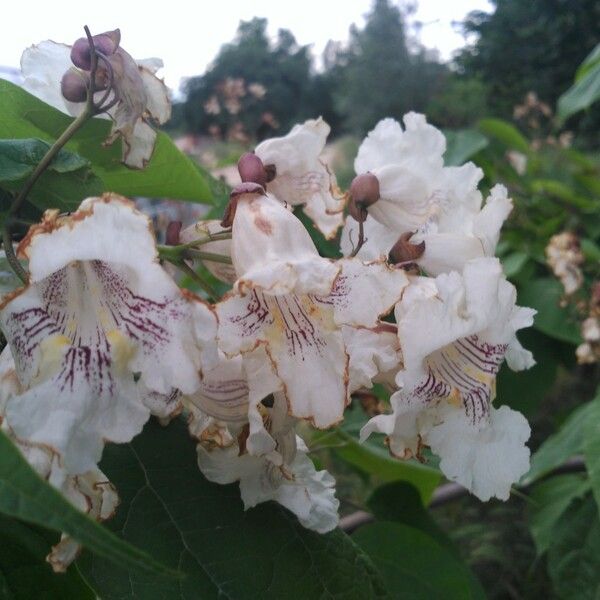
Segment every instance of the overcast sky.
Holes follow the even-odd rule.
[[[346,41],[351,23],[363,24],[372,0],[297,0],[293,2],[278,0],[217,0],[213,2],[174,0],[163,2],[116,0],[83,1],[55,0],[44,2],[37,0],[17,0],[10,3],[10,9],[5,13],[0,41],[0,66],[17,67],[24,48],[45,38],[70,44],[83,34],[82,28],[85,23],[96,33],[121,27],[123,47],[136,58],[156,56],[163,59],[165,66],[162,74],[169,86],[176,90],[181,78],[202,73],[224,43],[232,40],[240,20],[247,20],[255,16],[269,18],[269,33],[274,34],[280,28],[290,29],[300,44],[311,44],[316,55],[321,53],[329,39]],[[420,0],[415,19],[422,21],[421,40],[425,46],[438,49],[443,59],[449,58],[453,50],[463,45],[463,38],[453,29],[452,22],[462,20],[470,10],[490,10],[489,0]]]

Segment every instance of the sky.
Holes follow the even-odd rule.
[[[315,55],[319,56],[329,40],[346,41],[351,23],[361,26],[372,0],[302,0],[293,2],[278,0],[218,0],[214,2],[169,0],[160,5],[157,1],[119,0],[83,1],[55,0],[46,3],[39,0],[18,0],[10,3],[10,20],[5,19],[0,41],[0,67],[18,67],[22,51],[30,45],[46,39],[70,44],[83,35],[83,25],[88,24],[93,34],[120,27],[122,36],[121,45],[135,58],[161,57],[165,65],[161,74],[169,86],[176,91],[182,78],[203,73],[222,45],[232,39],[240,20],[248,20],[255,16],[268,18],[270,35],[275,35],[279,28],[290,29],[300,44],[311,44]],[[470,10],[490,10],[489,0],[419,0],[417,12],[411,19],[423,22],[419,38],[426,47],[437,49],[443,59],[449,59],[453,51],[465,44],[462,37],[452,26],[452,21],[461,21]]]

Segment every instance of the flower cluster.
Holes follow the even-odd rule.
[[[199,467],[209,480],[222,483],[238,482],[245,507],[273,499],[296,514],[302,525],[323,533],[337,526],[338,518],[333,476],[315,468],[297,428],[302,421],[322,430],[339,424],[352,397],[380,382],[392,390],[389,413],[376,415],[362,428],[361,437],[384,432],[390,451],[400,459],[422,458],[426,446],[441,458],[440,470],[482,499],[508,498],[510,487],[527,471],[529,426],[523,416],[505,406],[494,408],[495,379],[504,359],[512,370],[532,366],[532,355],[520,346],[515,332],[532,323],[534,311],[516,306],[516,290],[504,277],[494,253],[501,227],[512,207],[504,187],[494,186],[485,203],[477,187],[483,173],[472,164],[444,168],[445,137],[419,114],[405,115],[405,129],[389,118],[379,123],[361,144],[355,164],[358,176],[346,198],[339,194],[332,174],[319,158],[330,128],[320,119],[297,125],[287,136],[266,141],[239,161],[242,184],[233,190],[222,224],[212,221],[194,224],[176,237],[187,247],[201,236],[216,238],[203,246],[205,260],[217,254],[231,258],[231,266],[209,261],[212,274],[233,286],[214,306],[178,286],[160,263],[148,219],[127,200],[111,194],[86,200],[68,217],[49,210],[21,242],[17,253],[29,262],[30,282],[0,302],[0,323],[9,345],[1,357],[0,412],[3,426],[40,473],[98,519],[108,518],[116,505],[116,492],[97,467],[105,442],[125,443],[138,434],[151,414],[167,420],[184,410],[197,445]],[[344,222],[344,202],[349,204],[342,237],[343,259],[321,258],[311,237],[292,209],[299,204],[325,235],[332,238]],[[76,545],[67,537],[50,557],[56,568],[63,568],[75,555]]]

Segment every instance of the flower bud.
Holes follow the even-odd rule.
[[[375,175],[369,172],[356,176],[353,180],[350,187],[350,194],[354,202],[361,205],[365,208],[375,203],[380,197],[379,181]]]
[[[167,245],[174,246],[179,244],[180,233],[182,228],[182,221],[172,221],[167,225],[165,241]]]
[[[265,187],[267,182],[267,174],[264,166],[260,158],[255,153],[244,153],[238,161],[238,169],[242,182],[251,182],[259,184],[260,186]]]
[[[409,241],[414,234],[413,232],[406,232],[401,235],[390,251],[388,258],[390,263],[395,264],[406,264],[413,263],[423,255],[425,251],[425,242],[423,241],[417,244],[414,244]]]
[[[95,49],[99,52],[107,56],[114,54],[119,46],[120,40],[120,29],[111,31],[96,35],[92,37]],[[91,68],[91,54],[88,38],[80,38],[74,44],[71,50],[71,59],[74,65],[88,72]]]
[[[61,93],[65,99],[71,102],[85,102],[87,98],[87,94],[90,78],[88,74],[77,70],[78,69],[70,68],[63,76],[61,80]]]

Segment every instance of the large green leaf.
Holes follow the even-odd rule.
[[[583,423],[583,450],[586,466],[591,482],[594,496],[600,511],[600,393],[590,404],[588,415],[588,419]]]
[[[50,544],[59,543],[58,533],[51,539],[40,530],[27,525],[17,520],[0,515],[0,598],[12,600],[29,600],[33,599],[56,600],[94,600],[95,594],[82,579],[76,569],[69,569],[66,574],[56,575],[45,560]]]
[[[61,150],[31,190],[28,196],[30,202],[42,210],[51,207],[66,211],[74,210],[85,197],[101,194],[104,188],[102,181],[91,170],[89,161],[70,151]],[[23,139],[0,140],[0,186],[14,194],[18,192],[50,147],[49,143],[42,140],[32,138]],[[10,206],[8,202],[5,206],[0,206],[0,212]]]
[[[181,569],[187,576],[177,582],[169,582],[119,568],[88,553],[78,563],[86,578],[104,600],[141,598],[145,599],[273,598],[300,599],[334,597],[341,599],[365,599],[385,597],[383,585],[369,559],[339,530],[323,535],[304,529],[290,513],[274,503],[262,504],[244,513],[237,484],[222,486],[208,482],[198,470],[194,443],[188,434],[184,423],[178,420],[163,428],[153,421],[128,445],[107,447],[101,468],[119,489],[122,501],[116,516],[108,525],[123,538],[146,550],[172,567]]]
[[[458,166],[463,164],[475,154],[490,144],[488,139],[481,133],[473,129],[464,129],[462,130],[448,130],[444,131],[447,143],[446,151],[444,155],[444,161],[447,166]]]
[[[577,321],[569,312],[560,306],[560,301],[564,291],[560,282],[552,278],[541,278],[530,281],[519,289],[519,304],[531,307],[539,311],[534,320],[534,327],[549,336],[576,345],[580,344],[582,340]]]
[[[583,475],[572,474],[552,478],[537,484],[530,495],[529,516],[530,529],[539,555],[547,551],[553,541],[553,528],[574,499],[583,497],[590,490],[590,480]]]
[[[527,140],[519,131],[515,126],[508,122],[494,118],[487,118],[479,121],[477,128],[481,133],[494,139],[506,147],[525,153],[529,153],[529,145]]]
[[[469,571],[452,555],[450,550],[436,542],[432,537],[421,531],[400,523],[382,521],[361,527],[351,537],[373,560],[381,573],[392,598],[406,600],[430,600],[436,598],[463,600],[481,596],[473,594],[470,583]]]
[[[571,457],[581,452],[583,444],[583,429],[586,423],[594,413],[594,407],[592,403],[588,403],[579,407],[571,413],[558,432],[548,437],[533,456],[531,462],[531,468],[522,481],[523,485],[530,483],[557,467]]]
[[[131,569],[150,571],[173,574],[171,570],[167,569],[144,553],[129,545],[93,520],[76,509],[56,490],[39,477],[4,433],[0,430],[0,513],[21,519],[24,521],[69,534],[94,552],[122,565],[129,565]]]
[[[598,600],[600,596],[600,523],[597,506],[592,497],[588,497],[582,500],[576,500],[562,515],[552,532],[552,542],[548,551],[548,571],[553,581],[555,591],[558,597],[564,600]]]
[[[589,107],[600,98],[600,43],[586,59],[582,64],[578,70],[575,82],[568,90],[561,95],[558,101],[558,114],[561,119],[565,119],[574,114]]]
[[[195,202],[212,203],[212,197],[209,187],[201,173],[187,157],[179,151],[165,133],[159,132],[155,149],[149,165],[143,170],[130,170],[121,163],[121,150],[119,141],[108,148],[102,147],[102,143],[107,136],[110,128],[110,121],[102,119],[93,119],[84,126],[65,147],[90,161],[94,172],[103,182],[105,190],[119,193],[128,196],[164,197]],[[8,81],[0,80],[0,138],[39,138],[53,142],[73,120]]]

